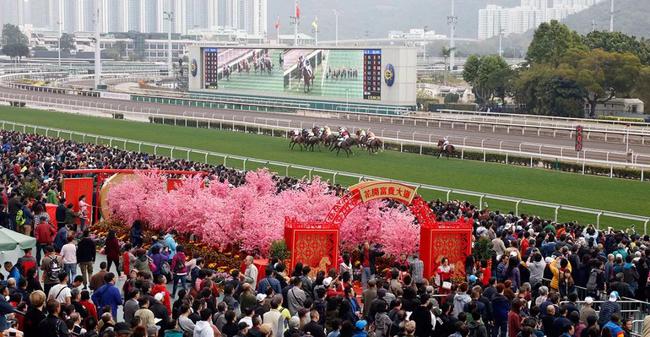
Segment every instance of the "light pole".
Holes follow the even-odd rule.
[[[58,66],[60,71],[61,65],[61,49],[62,29],[62,23],[63,25],[62,18],[61,18],[63,10],[62,5],[63,7],[62,1],[64,0],[59,0],[58,7],[58,19],[57,23],[58,27]]]
[[[428,26],[424,26],[423,31],[422,42],[423,50],[423,54],[424,64],[426,68],[426,48],[427,44],[426,39],[426,33],[428,29]]]
[[[95,70],[94,79],[95,89],[98,89],[101,81],[101,38],[100,33],[101,21],[100,23],[101,17],[101,0],[95,0],[95,15],[96,13],[95,22],[95,38],[96,42],[95,49]]]
[[[449,62],[449,66],[450,70],[453,70],[455,63],[455,35],[456,25],[458,21],[458,18],[455,13],[455,0],[451,0],[451,15],[447,17],[447,22],[450,27],[449,45],[450,53]]]
[[[503,49],[502,47],[503,37],[505,30],[506,29],[500,28],[499,33],[499,42],[498,55],[501,57],[503,57]]]
[[[164,20],[169,21],[168,40],[168,53],[167,57],[168,67],[168,76],[172,76],[173,69],[172,58],[172,32],[174,20],[174,12],[172,11],[165,11],[163,12]]]
[[[339,12],[337,9],[333,9],[333,10],[335,17],[335,46],[338,46],[338,28],[339,16]]]

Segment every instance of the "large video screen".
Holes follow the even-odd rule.
[[[325,97],[341,99],[381,100],[382,60],[381,49],[359,49],[355,50],[341,49],[259,48],[206,48],[201,48],[203,72],[201,85],[205,89],[222,90],[232,92],[241,92],[250,91],[283,94],[293,96]]]

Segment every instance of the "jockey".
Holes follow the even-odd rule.
[[[341,127],[339,127],[339,134],[340,138],[343,138],[343,140],[348,139],[350,137],[350,133],[345,128]]]
[[[443,140],[443,151],[446,151],[447,147],[450,143],[448,139],[448,137],[444,137]]]
[[[375,134],[371,131],[369,131],[367,135],[368,136],[367,140],[370,141],[375,139],[376,138]]]

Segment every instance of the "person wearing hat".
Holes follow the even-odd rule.
[[[355,330],[353,336],[354,337],[367,337],[368,335],[367,331],[365,329],[367,325],[367,321],[363,320],[360,320],[355,323]]]
[[[618,304],[616,300],[620,299],[619,295],[617,291],[612,291],[609,296],[608,301],[604,302],[601,306],[599,313],[598,324],[602,327],[609,322],[614,314],[617,314],[620,319],[621,309],[619,302]]]
[[[584,302],[580,310],[580,321],[586,323],[587,323],[588,317],[593,316],[597,317],[596,311],[593,308],[593,298],[589,296],[585,297]]]
[[[300,324],[300,319],[296,316],[292,316],[288,323],[288,328],[284,333],[283,337],[293,337],[295,333],[296,334],[301,335],[301,331],[299,330]]]
[[[324,331],[324,327],[319,324],[318,322],[320,318],[317,310],[311,310],[309,314],[310,318],[310,322],[306,324],[303,328],[303,332],[310,335],[314,337],[326,337]]]

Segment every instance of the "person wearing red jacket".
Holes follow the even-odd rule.
[[[182,289],[186,290],[186,286],[188,271],[186,264],[186,257],[184,253],[184,247],[179,244],[176,248],[176,253],[173,258],[171,264],[171,270],[173,274],[173,288],[171,296],[175,298],[178,283],[180,281]]]
[[[35,237],[37,242],[36,253],[36,260],[38,265],[40,265],[41,257],[41,251],[47,246],[52,245],[57,232],[56,228],[54,226],[47,222],[47,218],[42,217],[39,219],[39,223],[36,227],[35,231]]]
[[[156,276],[155,280],[155,284],[150,291],[150,295],[154,296],[159,293],[163,293],[164,295],[162,302],[167,309],[168,313],[172,314],[171,305],[171,296],[166,286],[167,281],[165,276],[161,274]]]

